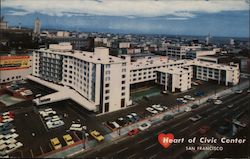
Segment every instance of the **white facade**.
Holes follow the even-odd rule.
[[[201,47],[201,45],[188,46],[180,45],[169,45],[171,46],[167,46],[166,53],[166,55],[173,59],[184,59],[186,57],[186,53],[191,50],[193,50],[200,49]]]
[[[102,113],[118,110],[127,106],[131,104],[129,97],[129,71],[127,68],[127,64],[129,59],[122,59],[115,57],[109,55],[109,50],[106,48],[96,48],[94,53],[90,52],[73,51],[69,51],[55,50],[53,46],[52,49],[41,49],[34,52],[34,56],[33,65],[34,63],[33,75],[42,79],[63,85],[71,87],[85,98],[90,101],[95,103],[97,112]]]
[[[119,48],[130,48],[130,43],[128,42],[120,42],[119,44]]]
[[[172,92],[179,91],[184,91],[191,88],[191,78],[194,78],[207,81],[212,80],[218,81],[219,84],[234,85],[239,82],[239,66],[232,63],[230,66],[205,62],[197,60],[171,60],[164,56],[158,56],[140,58],[132,61],[130,55],[122,55],[119,57],[110,56],[107,48],[100,47],[95,49],[94,53],[82,51],[70,50],[70,44],[65,44],[51,45],[49,49],[40,49],[33,52],[33,75],[43,80],[59,85],[68,86],[78,93],[86,100],[90,103],[94,103],[96,107],[95,112],[104,113],[115,111],[124,108],[133,103],[130,99],[130,85],[149,81],[153,81],[165,85],[165,89]]]
[[[217,50],[218,49],[214,49],[212,50],[193,50],[186,53],[186,58],[189,59],[193,59],[201,57],[208,55],[215,55]]]
[[[174,66],[176,67],[164,68],[162,68],[158,70],[157,71],[157,77],[155,81],[159,84],[164,85],[165,89],[171,92],[175,92],[177,91],[182,92],[187,90],[191,88],[192,70],[192,69],[190,66],[186,67],[178,67]]]

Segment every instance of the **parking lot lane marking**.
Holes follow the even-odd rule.
[[[177,127],[183,123],[187,121],[183,121],[173,126],[172,129],[176,128]]]
[[[117,150],[117,154],[118,154],[128,149],[128,147],[126,147],[122,149],[118,151]]]
[[[41,146],[40,145],[40,149],[42,153],[43,155],[44,153],[44,152]]]
[[[130,159],[134,157],[135,156],[137,155],[135,154],[131,154],[133,155],[128,156],[128,159]]]
[[[149,157],[149,159],[153,159],[157,157],[156,156],[160,153],[159,152]]]
[[[180,131],[178,132],[180,133],[188,129],[190,127],[185,127],[187,128],[184,128]]]
[[[80,140],[81,140],[78,135],[77,135],[75,131],[73,133],[79,141]]]
[[[149,146],[144,149],[145,150],[147,150],[157,145],[157,143],[153,143],[155,144]]]
[[[139,141],[139,142],[136,143],[139,144],[149,139],[150,137],[146,138],[144,138],[144,139]]]

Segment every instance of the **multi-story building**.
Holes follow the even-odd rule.
[[[17,80],[27,79],[25,78],[32,73],[32,56],[28,55],[29,54],[25,54],[23,55],[8,55],[0,56],[0,83],[5,83]]]
[[[33,62],[34,67],[33,71],[33,75],[41,79],[55,83],[61,85],[67,86],[73,89],[77,92],[84,98],[93,103],[96,107],[95,111],[101,113],[109,112],[121,109],[131,104],[129,93],[129,70],[126,65],[129,64],[129,58],[125,59],[119,58],[113,56],[109,56],[109,50],[106,48],[95,48],[95,52],[72,51],[72,46],[64,43],[59,45],[50,45],[50,49],[41,49],[34,51]]]
[[[193,78],[207,81],[212,80],[216,81],[220,84],[231,85],[236,85],[239,81],[239,65],[232,63],[229,65],[217,64],[196,60],[171,60],[164,56],[153,56],[139,57],[132,60],[130,55],[122,55],[119,57],[110,56],[108,48],[99,47],[93,52],[80,51],[72,50],[72,46],[65,43],[57,45],[59,44],[50,45],[49,49],[40,49],[33,52],[33,76],[40,80],[46,81],[48,84],[52,83],[62,87],[70,87],[75,92],[81,95],[82,98],[89,102],[81,105],[85,107],[88,103],[93,110],[99,113],[105,113],[115,111],[129,106],[132,102],[130,99],[130,89],[137,85],[149,82],[158,83],[164,85],[166,90],[171,92],[180,91],[184,91],[191,88],[191,79]]]
[[[155,81],[155,82],[161,85],[164,85],[164,90],[171,92],[182,92],[187,90],[191,88],[192,70],[192,68],[188,66],[189,67],[178,67],[174,66],[176,67],[164,68],[158,69],[156,75],[157,73],[157,77]]]
[[[187,52],[192,50],[201,49],[201,45],[185,46],[187,45],[169,45],[168,47],[167,45],[166,54],[168,56],[172,59],[183,59],[187,56],[186,55]]]
[[[203,50],[199,49],[201,50],[192,50],[187,52],[185,58],[188,59],[194,59],[208,55],[212,55],[216,54],[216,49],[210,50]]]

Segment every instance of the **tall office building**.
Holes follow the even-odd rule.
[[[34,34],[38,35],[39,33],[40,35],[41,26],[41,22],[39,18],[36,18],[35,22],[34,23]]]

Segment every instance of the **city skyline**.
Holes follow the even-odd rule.
[[[76,0],[71,2],[65,1],[58,3],[58,0],[49,1],[51,5],[47,5],[48,1],[39,1],[33,2],[25,0],[20,3],[20,1],[3,1],[2,2],[2,14],[9,23],[10,26],[17,26],[20,22],[23,27],[34,27],[34,21],[38,16],[42,22],[41,29],[55,29],[83,31],[94,31],[101,32],[124,33],[161,34],[192,35],[207,35],[210,33],[215,36],[240,37],[249,37],[249,1],[244,0],[238,1],[227,1],[227,3],[220,1],[139,1],[135,2],[129,1],[107,1],[103,0],[93,1],[80,1]]]

